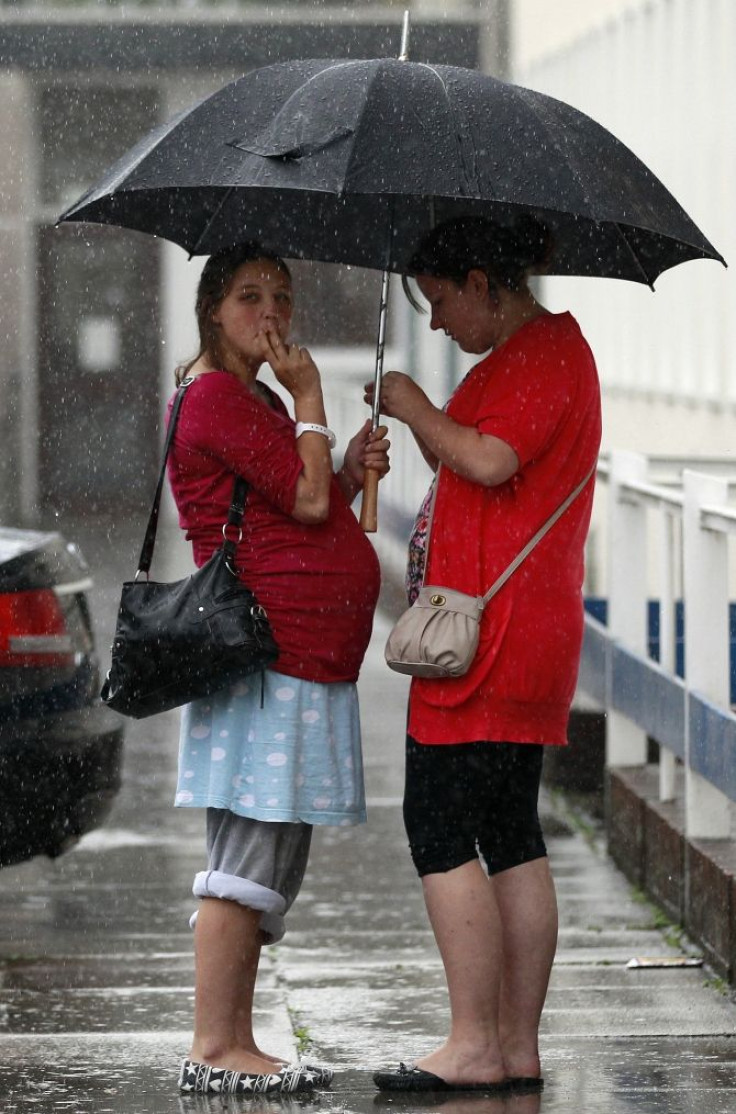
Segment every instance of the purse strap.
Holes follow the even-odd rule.
[[[135,580],[142,574],[148,576],[153,557],[167,460],[173,441],[175,430],[186,391],[193,382],[195,378],[185,378],[179,386],[173,405],[164,446],[163,455],[156,489],[140,554]],[[241,526],[245,508],[245,503],[249,484],[243,477],[236,476],[226,523],[223,525],[224,549],[226,557],[231,564],[234,559],[237,545],[241,536]],[[228,536],[228,526],[239,532],[237,537]]]
[[[481,611],[490,600],[500,589],[573,502],[583,490],[595,472],[596,465],[595,463],[585,477],[552,514],[527,543],[481,599]]]
[[[495,595],[583,490],[595,472],[596,464],[594,464],[581,482],[566,498],[526,544],[480,600],[480,606],[482,611],[491,598]],[[428,565],[429,547],[431,540],[431,531],[438,491],[441,465],[439,465],[435,479],[435,488],[433,493],[427,528],[427,551],[425,558],[424,574],[422,580],[424,585]]]

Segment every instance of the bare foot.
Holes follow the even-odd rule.
[[[279,1068],[295,1062],[294,1057],[290,1058],[282,1056],[269,1054],[262,1051],[254,1045],[248,1048],[248,1051],[264,1060],[268,1061]]]
[[[449,1083],[498,1083],[503,1081],[507,1074],[500,1053],[496,1054],[488,1048],[477,1048],[469,1049],[453,1046],[449,1043],[415,1063],[418,1068],[432,1073]]]
[[[209,1055],[209,1050],[194,1046],[189,1054],[189,1058],[195,1062],[207,1064],[212,1067],[231,1070],[254,1075],[260,1075],[273,1074],[282,1068],[282,1062],[242,1048],[231,1048],[220,1053],[213,1050],[213,1054]]]
[[[287,1066],[287,1065],[296,1063],[296,1057],[273,1056],[268,1054],[264,1054],[264,1057],[279,1067]]]
[[[518,1079],[522,1078],[527,1079],[539,1079],[541,1076],[541,1071],[538,1064],[534,1067],[530,1067],[528,1070],[521,1066],[513,1063],[506,1066],[506,1074],[508,1078],[513,1078]]]

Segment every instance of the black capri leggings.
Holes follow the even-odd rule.
[[[538,799],[544,749],[542,745],[499,742],[477,742],[446,745],[422,745],[407,735],[404,821],[412,857],[419,876],[450,871],[482,855],[489,873],[495,874],[547,855],[538,815]]]

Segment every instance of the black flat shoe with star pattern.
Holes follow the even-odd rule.
[[[292,1071],[300,1070],[305,1073],[310,1073],[316,1087],[329,1087],[333,1081],[334,1075],[334,1070],[324,1065],[315,1064],[299,1061],[289,1064],[285,1063],[282,1065]]]
[[[187,1093],[211,1093],[249,1095],[304,1092],[313,1090],[315,1083],[315,1073],[302,1066],[291,1067],[287,1066],[278,1071],[262,1074],[256,1074],[215,1067],[187,1059],[182,1062],[178,1083],[180,1091]]]

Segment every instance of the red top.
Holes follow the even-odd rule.
[[[482,596],[527,542],[590,470],[597,458],[601,434],[600,391],[593,356],[575,320],[568,313],[541,316],[523,326],[508,341],[473,368],[448,404],[447,412],[455,421],[504,440],[517,452],[521,468],[509,481],[491,488],[461,478],[445,466],[441,470],[429,546],[426,584],[450,587]],[[440,744],[481,740],[565,744],[569,708],[575,691],[583,631],[582,583],[584,546],[591,514],[594,478],[484,609],[478,654],[466,676],[445,680],[413,678],[410,694],[409,733],[421,743]]]
[[[182,528],[192,543],[195,562],[200,568],[222,543],[222,525],[226,520],[236,473],[250,483],[237,558],[239,575],[266,610],[281,653],[273,668],[285,674],[319,682],[356,681],[370,636],[380,579],[377,557],[333,476],[329,515],[325,523],[305,526],[292,517],[297,481],[303,466],[296,450],[294,424],[280,399],[272,391],[273,408],[263,403],[231,373],[220,371],[199,375],[188,389],[180,413],[167,469]]]

